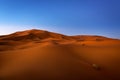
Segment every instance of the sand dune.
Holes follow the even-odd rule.
[[[14,33],[13,33],[9,35],[0,36],[0,80],[120,80],[120,40],[99,36],[91,36],[87,35],[77,36],[69,36],[57,33],[40,30],[33,29],[33,30],[22,31]]]

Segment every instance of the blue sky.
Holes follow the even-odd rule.
[[[99,35],[117,38],[120,38],[120,0],[0,0],[0,35],[5,34],[6,34],[20,30],[33,29],[33,28],[42,29],[55,32],[61,33],[69,35],[77,35],[81,34],[88,35]]]

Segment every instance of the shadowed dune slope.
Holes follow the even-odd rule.
[[[120,40],[116,39],[113,39],[100,36],[90,36],[86,35],[78,36],[69,36],[57,33],[40,30],[33,29],[33,30],[20,31],[20,32],[13,33],[9,35],[0,36],[0,80],[120,80]]]

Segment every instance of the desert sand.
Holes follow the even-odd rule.
[[[0,36],[0,80],[120,80],[120,41],[119,39],[115,39],[99,36],[89,35],[85,35],[69,36],[57,33],[41,30],[31,29],[33,30],[29,30],[17,32],[7,35]]]

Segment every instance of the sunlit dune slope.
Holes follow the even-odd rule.
[[[32,29],[34,30],[30,30],[13,33],[9,35],[1,36],[0,37],[0,80],[120,80],[120,40],[116,39],[113,39],[100,36],[90,36],[86,35],[78,36],[69,36],[47,31]]]

